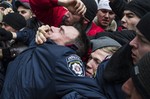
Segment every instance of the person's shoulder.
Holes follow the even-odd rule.
[[[59,56],[57,55],[62,55],[68,53],[74,53],[76,52],[72,49],[68,47],[60,45],[58,45],[55,43],[51,41],[47,41],[49,42],[45,42],[44,44],[38,45],[37,46],[35,51],[41,53],[46,53],[44,54],[49,53]]]

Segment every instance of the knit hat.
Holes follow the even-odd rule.
[[[131,0],[133,1],[129,2],[125,8],[125,10],[129,10],[133,12],[140,18],[141,18],[148,12],[150,12],[150,0]]]
[[[26,26],[26,22],[25,18],[21,15],[17,13],[10,13],[8,14],[3,17],[2,23],[3,22],[4,22],[9,25],[13,28],[17,30],[19,30],[25,27]]]
[[[96,0],[80,0],[83,2],[87,9],[85,15],[86,18],[90,20],[90,22],[92,22],[97,13],[97,5],[95,1]]]
[[[0,7],[4,7],[5,9],[8,8],[12,8],[12,6],[9,2],[5,1],[4,1],[0,3]]]
[[[28,9],[31,9],[29,2],[29,0],[19,0],[15,2],[15,5],[18,10],[19,5],[20,6],[23,6]]]
[[[100,38],[91,40],[92,46],[92,52],[98,49],[105,47],[121,47],[121,45],[115,40],[109,37],[105,36],[101,37]]]
[[[100,0],[100,2],[98,4],[98,10],[101,9],[103,9],[112,10],[109,5],[109,0]]]
[[[150,53],[146,53],[148,54],[145,54],[139,62],[134,66],[132,71],[131,74],[132,79],[135,86],[135,87],[140,94],[143,98],[144,99],[150,99],[150,79],[149,81],[150,75],[150,60],[149,62],[150,58]]]
[[[137,29],[141,32],[139,33],[142,33],[147,40],[150,41],[150,32],[149,34],[150,30],[150,26],[149,28],[150,24],[150,12],[148,13],[143,17],[141,19],[137,25],[137,27],[136,25]]]

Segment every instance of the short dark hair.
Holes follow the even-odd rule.
[[[79,22],[75,24],[74,23],[74,27],[79,31],[79,35],[75,40],[74,44],[78,49],[77,50],[77,54],[81,57],[88,53],[88,51],[90,47],[90,41],[87,35],[86,34],[85,30],[82,28],[82,24]]]

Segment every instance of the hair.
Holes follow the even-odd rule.
[[[112,46],[110,47],[104,47],[100,49],[107,53],[113,54],[121,47]]]
[[[79,21],[78,23],[74,24],[74,26],[79,32],[79,36],[75,39],[74,44],[78,49],[77,50],[77,54],[81,57],[88,53],[88,52],[90,48],[90,41],[86,34],[84,28],[83,30],[82,25]]]

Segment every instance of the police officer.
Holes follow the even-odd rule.
[[[19,55],[8,67],[6,77],[0,99],[7,99],[11,98],[16,99],[59,99],[63,96],[63,99],[74,97],[72,98],[89,98],[93,99],[98,98],[102,99],[102,95],[100,93],[96,83],[90,78],[85,77],[85,74],[84,65],[81,60],[79,56],[76,54],[76,50],[80,50],[79,46],[83,44],[84,46],[85,44],[84,40],[83,42],[83,37],[84,39],[86,38],[85,33],[82,33],[81,25],[76,24],[78,25],[74,26],[61,26],[60,28],[54,27],[44,26],[38,29],[38,35],[41,35],[41,32],[47,32],[48,34],[49,40],[45,43],[41,45],[31,47]],[[70,45],[67,48],[66,45]]]

